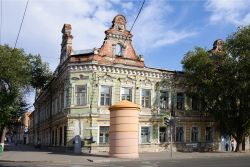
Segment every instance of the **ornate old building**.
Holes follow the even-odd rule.
[[[117,15],[113,20],[112,25],[109,29],[105,31],[105,38],[102,47],[85,50],[74,50],[72,44],[73,37],[71,33],[71,24],[64,24],[62,31],[62,37],[60,63],[54,73],[53,79],[40,93],[35,102],[35,110],[31,115],[30,143],[36,144],[39,141],[42,145],[56,148],[69,149],[73,147],[74,143],[74,138],[77,134],[81,137],[83,151],[108,151],[109,135],[109,107],[113,104],[124,99],[131,101],[141,106],[139,120],[139,151],[159,151],[168,149],[170,140],[170,129],[162,123],[162,117],[170,112],[173,118],[172,134],[174,146],[177,150],[217,150],[219,147],[219,135],[215,128],[215,124],[211,118],[203,115],[195,110],[196,106],[195,101],[185,95],[185,91],[180,83],[183,75],[182,72],[153,68],[146,66],[142,55],[137,55],[132,45],[132,35],[126,28],[126,21],[125,17],[121,15]]]

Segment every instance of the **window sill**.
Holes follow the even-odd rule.
[[[186,110],[184,109],[175,109],[180,112],[184,112]]]
[[[73,105],[69,108],[89,108],[89,105]]]
[[[108,147],[109,145],[109,143],[99,143],[98,146],[103,147]]]
[[[140,143],[140,145],[151,145],[151,143],[149,142],[147,143]]]
[[[153,108],[149,107],[143,107],[143,106],[140,108],[145,109],[151,110]]]

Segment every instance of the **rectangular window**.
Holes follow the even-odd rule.
[[[151,106],[151,90],[149,89],[142,89],[141,96],[141,103],[142,107],[146,108],[150,108]]]
[[[169,107],[169,96],[167,91],[160,91],[160,108],[163,109],[168,109]]]
[[[52,130],[52,134],[51,137],[52,139],[51,140],[53,146],[54,144],[54,130]]]
[[[67,126],[64,126],[64,146],[66,146],[67,142]]]
[[[58,111],[58,100],[56,96],[55,101],[55,113],[59,112]]]
[[[184,110],[184,93],[177,93],[177,109],[180,110]]]
[[[132,101],[132,88],[126,87],[122,87],[121,94],[121,100],[125,100]]]
[[[57,134],[58,132],[56,128],[55,133],[55,145],[57,145]]]
[[[193,96],[192,99],[192,110],[197,111],[198,111],[199,107],[199,103],[200,104],[197,96]]]
[[[184,142],[184,131],[183,127],[176,127],[176,142]]]
[[[66,108],[67,106],[67,90],[65,88],[64,93],[64,98],[62,99],[64,99],[63,103],[63,107]]]
[[[100,99],[101,97],[100,101],[100,105],[105,106],[110,106],[111,104],[111,87],[109,86],[101,86],[101,92],[100,96],[101,94]]]
[[[192,127],[191,132],[191,142],[198,142],[198,127]]]
[[[76,85],[75,91],[76,101],[76,105],[78,105],[82,106],[87,105],[87,86],[85,85]]]
[[[206,127],[205,136],[206,142],[212,142],[213,138],[212,137],[212,128],[210,127]]]
[[[99,137],[99,144],[102,144],[100,145],[104,144],[108,144],[109,142],[109,126],[100,126],[100,127],[99,131],[100,129]]]
[[[64,93],[65,92],[61,91],[61,99],[60,106],[60,110],[63,111],[64,107]]]
[[[150,141],[150,131],[149,127],[141,127],[141,141],[142,145],[144,143],[149,143]]]
[[[159,141],[162,142],[167,142],[168,141],[167,138],[167,128],[165,127],[160,127],[159,130]]]
[[[60,147],[62,144],[62,140],[63,142],[62,137],[62,127],[60,127],[59,132],[59,138],[60,136],[59,141],[59,142]]]

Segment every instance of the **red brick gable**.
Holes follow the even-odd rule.
[[[101,59],[102,63],[107,62],[105,63],[111,64],[109,63],[122,64],[134,66],[144,67],[144,61],[142,57],[137,56],[131,42],[132,35],[126,28],[126,19],[123,15],[118,15],[113,19],[111,28],[105,31],[106,36],[104,40],[103,44],[100,49],[98,55],[102,57]],[[99,60],[100,62],[100,57]]]
[[[126,21],[125,17],[121,15],[118,15],[113,19],[111,28],[105,31],[106,36],[104,40],[103,45],[98,49],[94,48],[92,52],[88,53],[72,53],[69,60],[71,62],[77,63],[84,62],[96,62],[99,64],[109,65],[116,64],[121,64],[130,66],[143,67],[144,67],[144,60],[142,56],[138,56],[135,51],[132,45],[131,38],[132,38],[132,34],[126,29]]]

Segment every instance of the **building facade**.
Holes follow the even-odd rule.
[[[18,127],[17,125],[15,132],[16,130],[16,132],[12,138],[16,144],[20,143],[21,144],[29,144],[29,135],[28,131],[30,128],[30,116],[31,112],[26,112],[22,114],[22,115],[18,120]]]
[[[43,145],[66,149],[72,148],[74,144],[74,137],[78,135],[82,138],[83,151],[108,151],[109,135],[109,107],[115,103],[125,99],[137,104],[141,105],[139,120],[139,151],[155,151],[168,150],[170,141],[170,128],[162,123],[162,117],[171,113],[173,119],[172,134],[174,146],[177,150],[184,151],[202,150],[203,151],[215,150],[219,149],[220,139],[220,135],[212,118],[196,111],[196,106],[195,101],[185,95],[185,91],[181,83],[183,72],[173,71],[148,67],[144,63],[143,55],[137,55],[132,45],[132,35],[126,28],[126,21],[125,17],[121,15],[117,15],[113,20],[112,25],[109,29],[105,31],[106,35],[103,44],[100,48],[96,48],[85,50],[73,50],[72,43],[73,37],[71,33],[71,24],[65,24],[62,30],[62,37],[60,63],[54,73],[54,77],[46,87],[41,90],[35,102],[35,111],[31,114],[30,142],[35,144],[39,141]]]

